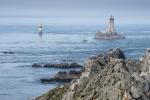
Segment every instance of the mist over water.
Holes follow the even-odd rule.
[[[106,41],[100,40],[95,40],[93,39],[96,32],[100,30],[106,29],[106,26],[98,25],[43,25],[43,34],[41,38],[37,32],[37,28],[36,24],[15,25],[0,25],[0,83],[0,98],[3,100],[27,100],[35,97],[57,86],[59,84],[41,84],[40,78],[47,77],[51,77],[61,69],[33,68],[30,66],[34,63],[45,64],[50,63],[73,62],[77,62],[83,64],[84,60],[88,59],[90,57],[99,53],[107,50],[114,47],[121,47],[125,52],[127,58],[138,58],[142,56],[146,48],[150,47],[150,25],[120,25],[122,26],[117,25],[117,31],[126,35],[126,40],[110,40]],[[4,54],[3,51],[10,51],[15,53],[13,54]],[[84,42],[85,39],[88,42]]]

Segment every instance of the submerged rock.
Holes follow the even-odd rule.
[[[16,52],[9,51],[5,51],[2,53],[7,54],[14,54]]]
[[[38,64],[33,64],[32,67],[39,68],[37,67],[42,67],[42,65]]]
[[[104,54],[94,57],[86,61],[85,62],[85,68],[83,72],[81,73],[80,77],[75,79],[71,81],[71,83],[67,85],[68,87],[65,92],[64,91],[61,95],[59,92],[53,92],[55,89],[54,89],[47,93],[47,94],[51,94],[51,96],[43,95],[42,96],[37,98],[36,100],[45,100],[41,98],[47,98],[46,100],[150,100],[150,80],[149,71],[144,71],[146,70],[141,67],[148,68],[149,68],[149,64],[145,62],[149,61],[150,56],[148,52],[146,51],[145,55],[142,61],[137,61],[130,59],[125,59],[124,52],[120,49],[111,49],[110,51]],[[112,52],[112,55],[105,57],[106,54],[109,54],[109,52]],[[55,95],[58,95],[62,97],[58,99]],[[51,97],[55,97],[55,98],[52,99]],[[57,89],[59,90],[60,89],[56,88]]]
[[[83,40],[83,42],[88,42],[88,40]]]

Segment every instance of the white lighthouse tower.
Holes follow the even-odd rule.
[[[109,19],[109,23],[108,32],[112,33],[115,32],[114,21],[114,17],[112,15]]]
[[[42,24],[39,24],[38,27],[38,33],[41,34],[42,34]]]

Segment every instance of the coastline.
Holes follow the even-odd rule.
[[[150,98],[150,91],[149,86],[150,88],[150,83],[149,72],[150,74],[149,67],[149,63],[147,63],[150,59],[150,51],[148,48],[146,51],[143,57],[138,60],[130,59],[126,59],[123,51],[119,48],[113,48],[115,49],[111,49],[106,53],[108,54],[100,53],[100,54],[85,61],[85,65],[84,67],[85,69],[81,74],[80,78],[72,80],[71,83],[67,84],[64,85],[51,90],[41,96],[38,97],[34,99],[37,100],[89,100],[93,99],[108,100],[131,100],[136,99],[149,100]]]

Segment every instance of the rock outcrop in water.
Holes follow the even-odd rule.
[[[81,71],[78,71],[72,70],[68,72],[64,71],[63,72],[61,71],[58,72],[54,77],[50,78],[44,78],[40,79],[42,83],[67,83],[74,79],[79,78],[81,74]]]
[[[2,53],[7,54],[15,54],[15,52],[9,51],[5,51]]]
[[[82,68],[84,66],[77,64],[79,63],[74,62],[76,63],[67,63],[53,64],[51,63],[43,65],[37,64],[33,64],[32,67],[36,68],[40,67],[53,68],[64,68],[62,69],[69,68]]]
[[[121,49],[117,48],[115,48],[104,54],[101,54],[95,57],[90,58],[89,60],[85,61],[85,68],[80,77],[77,79],[72,80],[71,83],[62,87],[58,87],[35,99],[38,100],[150,100],[150,70],[149,72],[150,66],[150,49],[147,49],[144,56],[140,59],[139,60],[125,59],[124,53],[123,53]]]
[[[115,40],[121,39],[125,39],[125,36],[116,32],[98,32],[97,34],[96,32],[95,39],[104,40],[112,40],[117,39]]]

